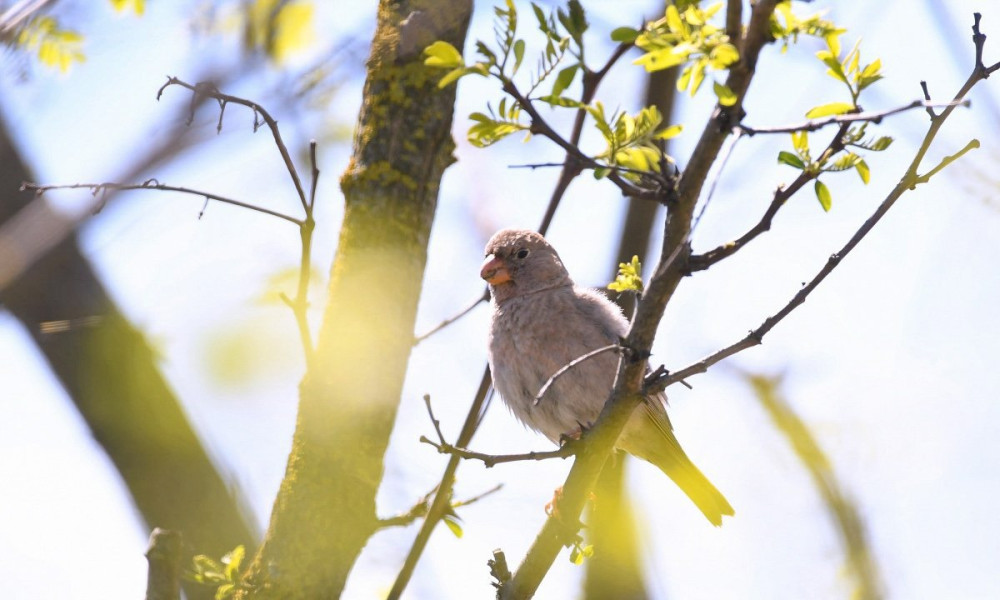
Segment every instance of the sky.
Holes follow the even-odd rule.
[[[994,257],[1000,254],[1000,206],[996,191],[998,82],[988,79],[946,125],[923,170],[976,136],[983,146],[905,197],[809,299],[755,348],[671,391],[671,419],[686,451],[737,509],[721,530],[710,527],[675,487],[648,464],[628,463],[629,480],[636,497],[650,591],[658,598],[844,598],[850,590],[839,541],[809,477],[739,376],[741,371],[783,375],[783,393],[817,436],[840,480],[861,510],[888,599],[1000,597],[1000,520],[991,501],[998,495],[1000,377],[991,362],[1000,354],[1000,324],[994,310],[1000,291]],[[223,473],[240,489],[262,532],[281,478],[291,441],[301,365],[293,318],[280,304],[262,301],[275,277],[298,262],[298,234],[289,225],[230,207],[210,205],[200,220],[201,200],[148,193],[126,195],[81,228],[81,244],[120,306],[161,351],[161,366]],[[0,311],[0,577],[10,598],[135,598],[145,590],[147,532],[113,468],[15,319]],[[234,35],[199,38],[190,29],[191,3],[149,3],[142,18],[79,8],[89,59],[66,76],[38,71],[22,83],[8,57],[0,65],[0,108],[41,180],[49,183],[114,179],[136,149],[168,132],[168,120],[189,98],[177,88],[154,100],[167,74],[195,79],[210,57],[226,65],[240,60]],[[782,306],[858,228],[900,177],[926,128],[927,114],[917,111],[885,120],[878,131],[897,138],[889,152],[869,157],[873,180],[864,187],[853,172],[826,176],[834,208],[825,214],[808,189],[788,202],[769,232],[733,258],[686,280],[667,309],[652,358],[674,371],[738,339]],[[460,84],[455,131],[458,159],[443,180],[416,330],[425,331],[478,297],[483,243],[496,228],[537,226],[556,175],[554,170],[510,170],[509,165],[558,160],[558,150],[541,139],[511,139],[482,151],[465,142],[466,116],[499,94],[489,81],[466,77]],[[1000,14],[990,2],[895,2],[797,5],[803,13],[829,6],[829,18],[850,28],[843,45],[862,37],[862,60],[881,59],[886,77],[863,103],[870,111],[891,108],[920,97],[919,80],[926,80],[935,99],[948,99],[969,73],[971,12],[982,11],[988,59],[1000,60]],[[543,507],[570,468],[568,460],[494,467],[465,463],[459,472],[456,497],[473,496],[502,482],[503,490],[463,510],[464,537],[437,530],[408,591],[409,599],[490,597],[487,560],[498,546],[517,564],[545,518]],[[483,306],[418,346],[412,356],[378,502],[383,516],[402,512],[435,485],[447,459],[416,440],[432,432],[420,398],[429,393],[446,436],[457,435],[485,364],[487,309]],[[214,136],[215,113],[200,113],[192,126],[212,134],[192,155],[155,174],[156,178],[294,211],[297,202],[267,135],[250,133],[251,116],[230,107],[222,135]],[[692,241],[696,252],[733,238],[757,220],[775,187],[796,175],[773,159],[789,139],[757,137],[738,143]],[[625,202],[609,184],[583,177],[573,184],[548,234],[577,283],[600,287],[608,282]],[[821,45],[805,40],[784,58],[775,47],[764,51],[746,106],[751,126],[794,124],[815,104],[846,99],[812,56]],[[349,582],[345,598],[379,598],[390,586],[417,529],[383,531],[370,541]],[[329,266],[342,213],[338,180],[351,151],[346,140],[319,148],[322,172],[315,263],[322,274]],[[473,445],[484,452],[505,453],[549,448],[544,438],[525,430],[495,401]],[[374,7],[337,13],[321,4],[316,49],[292,60],[305,65],[345,33],[370,38]],[[655,2],[590,2],[593,34],[653,13]],[[643,74],[623,64],[602,87],[606,106],[637,110]],[[673,152],[683,164],[711,107],[708,91],[682,104],[674,120],[686,126]],[[562,554],[537,595],[541,598],[575,598],[582,571]],[[349,81],[333,98],[327,113],[348,129],[357,113],[361,86]],[[303,148],[318,120],[274,111],[292,148]],[[271,71],[232,92],[266,100],[284,80]],[[489,4],[478,2],[469,40],[492,39]],[[219,356],[246,332],[256,341],[234,365]],[[66,213],[79,212],[90,196],[63,194],[52,199]]]

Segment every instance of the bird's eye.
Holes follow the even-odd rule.
[[[516,256],[518,259],[522,259],[526,258],[529,254],[529,250],[524,248],[521,249],[516,252]]]

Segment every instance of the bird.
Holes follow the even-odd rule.
[[[538,233],[530,230],[506,229],[497,232],[487,243],[480,275],[489,285],[491,313],[488,340],[488,360],[495,388],[516,419],[556,443],[578,436],[597,419],[611,391],[617,372],[618,354],[608,351],[597,353],[566,367],[572,362],[596,350],[621,343],[630,325],[618,306],[601,293],[576,285],[553,247]],[[713,525],[721,527],[723,515],[734,516],[733,507],[687,456],[675,436],[666,411],[666,396],[661,393],[644,398],[629,418],[616,443],[616,448],[652,463],[674,481]]]

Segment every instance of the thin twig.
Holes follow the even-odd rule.
[[[297,218],[269,209],[211,193],[186,187],[161,184],[154,179],[150,179],[140,184],[123,184],[107,182],[103,183],[84,183],[53,185],[44,185],[28,182],[22,183],[20,191],[32,190],[38,195],[52,190],[67,189],[89,189],[94,195],[110,190],[120,191],[133,190],[152,190],[169,191],[192,195],[270,215],[301,226],[303,222]]]
[[[438,489],[438,485],[425,495],[406,512],[394,517],[379,519],[377,527],[380,529],[389,527],[406,526],[425,516],[428,512],[430,508],[432,499]],[[503,484],[501,483],[487,490],[469,498],[451,503],[450,509],[458,508],[471,505],[499,491],[503,488]]]
[[[218,126],[221,130],[222,113],[227,103],[233,103],[248,107],[255,113],[255,130],[258,125],[256,119],[257,114],[264,120],[271,132],[277,147],[291,178],[304,210],[309,213],[309,204],[298,174],[287,148],[282,139],[276,121],[267,110],[257,103],[247,99],[222,93],[212,85],[204,84],[193,85],[172,76],[168,76],[167,81],[158,91],[157,97],[158,101],[166,88],[172,85],[177,85],[194,92],[196,98],[199,95],[206,96],[216,99],[220,105],[220,117]]]
[[[933,102],[926,100],[915,100],[908,104],[883,111],[852,113],[832,116],[820,119],[813,119],[797,125],[755,128],[741,123],[736,126],[748,135],[790,133],[805,131],[814,131],[835,124],[863,122],[879,123],[886,117],[919,108],[944,108],[958,106],[969,106],[971,102],[967,100],[944,102]]]
[[[489,291],[487,287],[483,294],[468,306],[456,314],[446,319],[425,333],[415,337],[413,343],[413,347],[466,315],[482,303],[489,300]]]
[[[572,442],[568,442],[555,451],[535,451],[526,453],[506,455],[495,455],[477,452],[445,443],[437,443],[424,436],[420,436],[419,441],[435,447],[439,453],[452,455],[462,459],[481,460],[488,469],[498,464],[527,461],[538,461],[556,458],[567,458],[575,455],[577,450]]]
[[[547,379],[534,398],[533,404],[537,406],[544,395],[551,386],[561,376],[579,364],[587,360],[606,352],[614,350],[619,351],[623,349],[619,344],[611,344],[596,349],[586,353],[570,361],[561,367]]]

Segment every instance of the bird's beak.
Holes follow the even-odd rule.
[[[491,254],[486,259],[481,268],[480,275],[482,279],[486,280],[489,284],[494,286],[509,282],[511,280],[509,271],[503,262]]]

